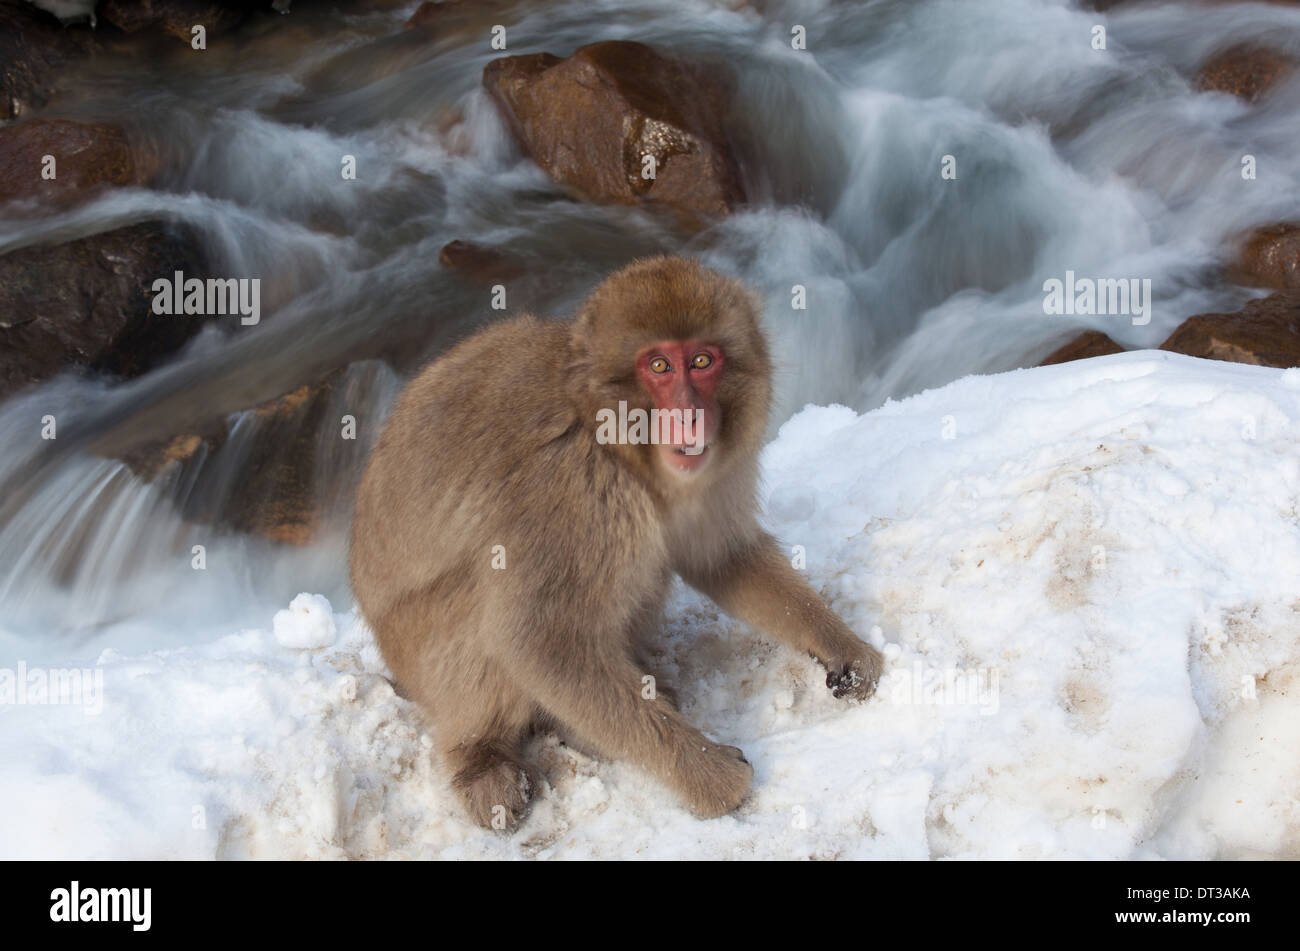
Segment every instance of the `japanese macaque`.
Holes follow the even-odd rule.
[[[539,779],[523,754],[523,742],[535,728],[556,728],[604,756],[629,758],[673,789],[699,817],[717,817],[738,808],[749,791],[753,770],[738,748],[713,742],[684,719],[663,690],[645,690],[647,644],[654,635],[674,572],[736,618],[819,659],[835,696],[864,699],[875,690],[882,661],[814,592],[756,520],[757,459],[770,405],[771,363],[754,296],[739,284],[684,258],[659,257],[635,262],[606,279],[567,323],[524,316],[486,328],[434,361],[407,386],[385,426],[359,488],[351,547],[352,588],[400,688],[428,712],[434,736],[472,818],[488,827],[511,829],[522,819]],[[614,427],[611,418],[649,418],[660,410],[657,433],[642,425]]]

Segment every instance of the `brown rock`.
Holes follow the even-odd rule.
[[[1161,345],[1160,349],[1211,359],[1275,367],[1290,367],[1300,365],[1300,292],[1284,291],[1262,299],[1252,300],[1240,311],[1229,314],[1206,314],[1190,317]]]
[[[666,57],[639,43],[615,41],[588,45],[563,60],[546,53],[496,59],[485,68],[483,81],[528,154],[555,180],[592,199],[624,203],[653,202],[677,211],[694,225],[725,214],[745,200],[739,168],[723,125],[730,98],[730,81],[719,72]],[[646,153],[655,156],[656,176],[652,181],[642,177],[642,161]]]
[[[0,0],[0,97],[0,121],[20,117],[32,109],[44,105],[52,95],[56,71],[67,63],[87,54],[96,42],[90,30],[79,27],[64,28],[56,18],[23,0]]]
[[[1241,43],[1233,46],[1217,54],[1201,66],[1196,78],[1196,87],[1203,91],[1220,91],[1232,94],[1252,103],[1256,102],[1295,68],[1296,57],[1272,48],[1250,43]]]
[[[439,254],[439,263],[444,267],[455,271],[468,280],[488,284],[508,281],[522,275],[525,270],[523,261],[511,254],[489,247],[470,242],[455,240],[444,246]]]
[[[1300,227],[1290,224],[1281,224],[1259,229],[1246,238],[1232,272],[1232,277],[1240,282],[1260,286],[1287,289],[1300,287]]]
[[[204,273],[205,267],[194,236],[159,222],[147,222],[56,245],[23,248],[0,256],[0,399],[28,385],[40,382],[72,366],[129,378],[147,371],[185,343],[199,328],[203,318],[154,315],[151,310],[152,281],[181,269],[190,277]]]
[[[125,132],[115,125],[82,123],[65,120],[35,119],[0,129],[0,202],[36,196],[57,201],[73,200],[94,186],[142,184],[157,168],[148,166],[148,157],[138,166]],[[42,175],[46,154],[55,158],[55,179],[44,179]]]
[[[1089,331],[1081,334],[1053,352],[1038,365],[1043,366],[1053,365],[1071,361],[1124,352],[1124,348],[1117,344],[1107,335],[1098,331]]]

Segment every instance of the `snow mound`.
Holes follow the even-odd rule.
[[[758,637],[685,588],[675,590],[659,661],[680,694],[684,713],[716,739],[742,747],[756,770],[753,796],[734,816],[696,821],[668,791],[630,764],[592,759],[547,737],[532,744],[548,783],[525,825],[511,837],[474,828],[460,812],[414,706],[395,695],[369,633],[353,614],[337,616],[339,635],[324,639],[324,623],[292,621],[286,647],[283,632],[245,631],[211,644],[132,657],[104,653],[102,713],[55,705],[0,705],[0,857],[519,857],[856,858],[1037,857],[1187,858],[1300,855],[1300,488],[1300,373],[1139,352],[956,382],[860,416],[842,407],[810,407],[790,420],[764,454],[767,521],[830,602],[860,634],[885,649],[888,667],[876,698],[856,706],[829,697],[816,662]],[[302,595],[293,605],[335,617]]]

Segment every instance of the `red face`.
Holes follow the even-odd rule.
[[[665,341],[646,348],[637,355],[636,364],[638,377],[659,413],[659,426],[652,425],[659,443],[656,448],[663,464],[671,471],[681,474],[695,473],[707,463],[711,446],[720,430],[721,416],[715,393],[724,368],[724,353],[719,346],[698,341]]]

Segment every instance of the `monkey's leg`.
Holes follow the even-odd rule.
[[[487,721],[472,731],[461,732],[459,740],[449,747],[444,747],[444,759],[452,774],[452,786],[459,794],[469,814],[479,825],[502,831],[512,831],[523,819],[533,798],[540,788],[540,777],[535,769],[524,757],[522,747],[529,730],[529,717],[500,716],[498,710]],[[452,739],[452,732],[434,725],[437,736]]]
[[[522,820],[535,793],[540,789],[540,777],[523,756],[523,747],[538,709],[495,662],[476,653],[467,639],[457,646],[439,667],[440,679],[427,703],[434,720],[434,731],[442,742],[445,760],[453,775],[452,784],[462,798],[471,817],[480,825],[503,831],[513,830]]]
[[[682,577],[729,613],[770,636],[811,654],[828,669],[826,682],[835,695],[864,700],[874,692],[880,676],[882,659],[878,651],[858,638],[789,563],[774,540],[764,533],[726,562]]]
[[[679,706],[676,690],[664,677],[659,664],[655,661],[654,656],[661,648],[659,642],[662,630],[663,614],[661,602],[656,599],[634,615],[631,624],[630,643],[633,660],[641,672],[642,694],[652,699],[656,696],[664,700],[675,709]]]
[[[502,831],[513,831],[522,820],[539,785],[538,773],[520,756],[520,739],[495,738],[458,745],[445,753],[446,761],[454,773],[452,784],[460,795],[470,815],[479,825]]]
[[[452,786],[460,796],[470,816],[481,826],[509,832],[524,818],[531,800],[540,787],[540,777],[524,757],[522,750],[538,709],[497,664],[479,653],[470,637],[451,642],[425,641],[405,656],[402,669],[393,668],[405,689],[426,714],[452,777]]]
[[[559,651],[547,647],[558,639],[536,637],[515,639],[516,644],[530,644],[515,660],[524,678],[533,685],[536,699],[547,712],[607,756],[631,760],[680,793],[695,814],[707,818],[730,813],[745,799],[752,781],[752,768],[737,748],[714,743],[684,719],[672,705],[656,694],[652,698],[644,689],[642,670],[626,655],[613,656],[608,645],[618,642],[588,633],[586,649]]]
[[[679,708],[679,698],[676,690],[662,674],[661,667],[655,660],[648,648],[640,647],[634,651],[634,662],[640,673],[643,696],[661,699],[675,709]]]

